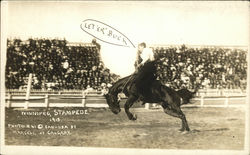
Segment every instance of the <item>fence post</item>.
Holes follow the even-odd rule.
[[[224,89],[220,89],[220,96],[223,96],[224,94]]]
[[[28,109],[29,103],[30,94],[31,88],[32,78],[32,74],[30,73],[29,75],[27,88],[25,100],[25,107],[23,108]]]
[[[11,103],[12,95],[10,94],[8,95],[7,108],[10,108],[11,107]]]
[[[148,103],[145,104],[145,109],[149,110],[150,106],[150,104]]]
[[[47,93],[45,96],[45,103],[47,109],[49,106],[49,95]]]
[[[201,95],[200,104],[201,107],[205,106],[204,105],[204,95]]]
[[[86,92],[84,91],[82,91],[82,103],[83,107],[86,107]]]
[[[229,97],[230,96],[226,95],[226,98],[224,106],[227,107],[228,107],[229,103]]]

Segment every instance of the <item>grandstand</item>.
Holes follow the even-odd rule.
[[[7,53],[6,76],[5,85],[7,89],[23,89],[27,83],[27,77],[31,72],[33,75],[32,89],[41,89],[45,90],[50,89],[54,90],[75,89],[82,90],[90,87],[100,91],[102,83],[112,83],[120,76],[110,73],[109,69],[105,67],[101,59],[99,50],[93,43],[70,43],[66,40],[54,39],[29,39],[25,41],[18,39],[7,39]],[[198,88],[202,89],[206,88],[219,89],[246,89],[247,67],[247,59],[246,61],[247,50],[240,48],[214,47],[189,47],[182,45],[181,47],[175,46],[161,46],[153,47],[156,58],[158,58],[158,78],[166,84],[176,89],[184,87],[191,89]]]

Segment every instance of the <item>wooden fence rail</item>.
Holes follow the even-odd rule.
[[[6,107],[23,107],[27,108],[32,107],[82,107],[109,107],[107,106],[105,98],[101,95],[97,95],[89,94],[85,92],[82,92],[82,94],[76,95],[78,94],[72,95],[48,94],[32,96],[29,97],[29,100],[26,100],[24,95],[16,95],[8,94],[6,97]],[[185,105],[183,106],[191,107],[189,106],[196,107],[233,107],[244,106],[246,102],[246,96],[244,95],[241,95],[237,96],[196,96],[193,100],[192,98],[192,102],[196,102],[195,104],[191,104]],[[229,104],[229,101],[234,99],[241,100],[243,100],[243,104]],[[52,100],[56,101],[61,100],[65,100],[68,102],[64,103],[52,103]],[[215,101],[215,103],[213,104],[205,104],[206,101]],[[148,109],[150,108],[150,104],[145,104],[145,108]],[[217,103],[220,99],[222,102],[221,104],[217,104]],[[94,103],[87,103],[91,101],[94,101]],[[125,103],[126,98],[121,98],[123,99]],[[200,101],[198,105],[196,101]],[[78,100],[79,103],[74,103]]]

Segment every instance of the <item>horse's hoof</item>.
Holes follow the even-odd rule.
[[[189,127],[187,128],[183,128],[179,129],[179,132],[181,132],[188,131],[186,132],[190,131]]]
[[[136,120],[137,119],[137,115],[135,114],[133,114],[133,116],[135,119]]]
[[[133,114],[130,120],[136,120],[137,119],[137,115],[135,114]]]
[[[180,131],[179,132],[182,134],[184,134],[189,133],[190,129],[188,128],[189,129],[182,128],[178,130]]]

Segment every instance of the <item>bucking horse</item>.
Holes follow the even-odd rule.
[[[143,102],[144,103],[157,103],[161,105],[165,113],[170,115],[171,116],[179,118],[182,120],[182,126],[180,130],[181,131],[190,131],[189,125],[188,125],[185,114],[182,112],[181,107],[182,104],[187,104],[196,92],[192,92],[186,89],[180,90],[181,91],[176,91],[173,89],[164,85],[158,80],[154,80],[154,81],[151,86],[149,92],[147,96],[141,96],[136,90],[135,84],[130,79],[132,75],[131,75],[121,79],[116,82],[109,88],[108,92],[104,95],[111,111],[115,114],[117,114],[121,111],[120,104],[120,99],[118,98],[118,94],[122,92],[128,97],[124,106],[124,108],[129,120],[136,120],[137,116],[136,115],[131,113],[129,109],[130,109],[135,102],[139,100]]]

